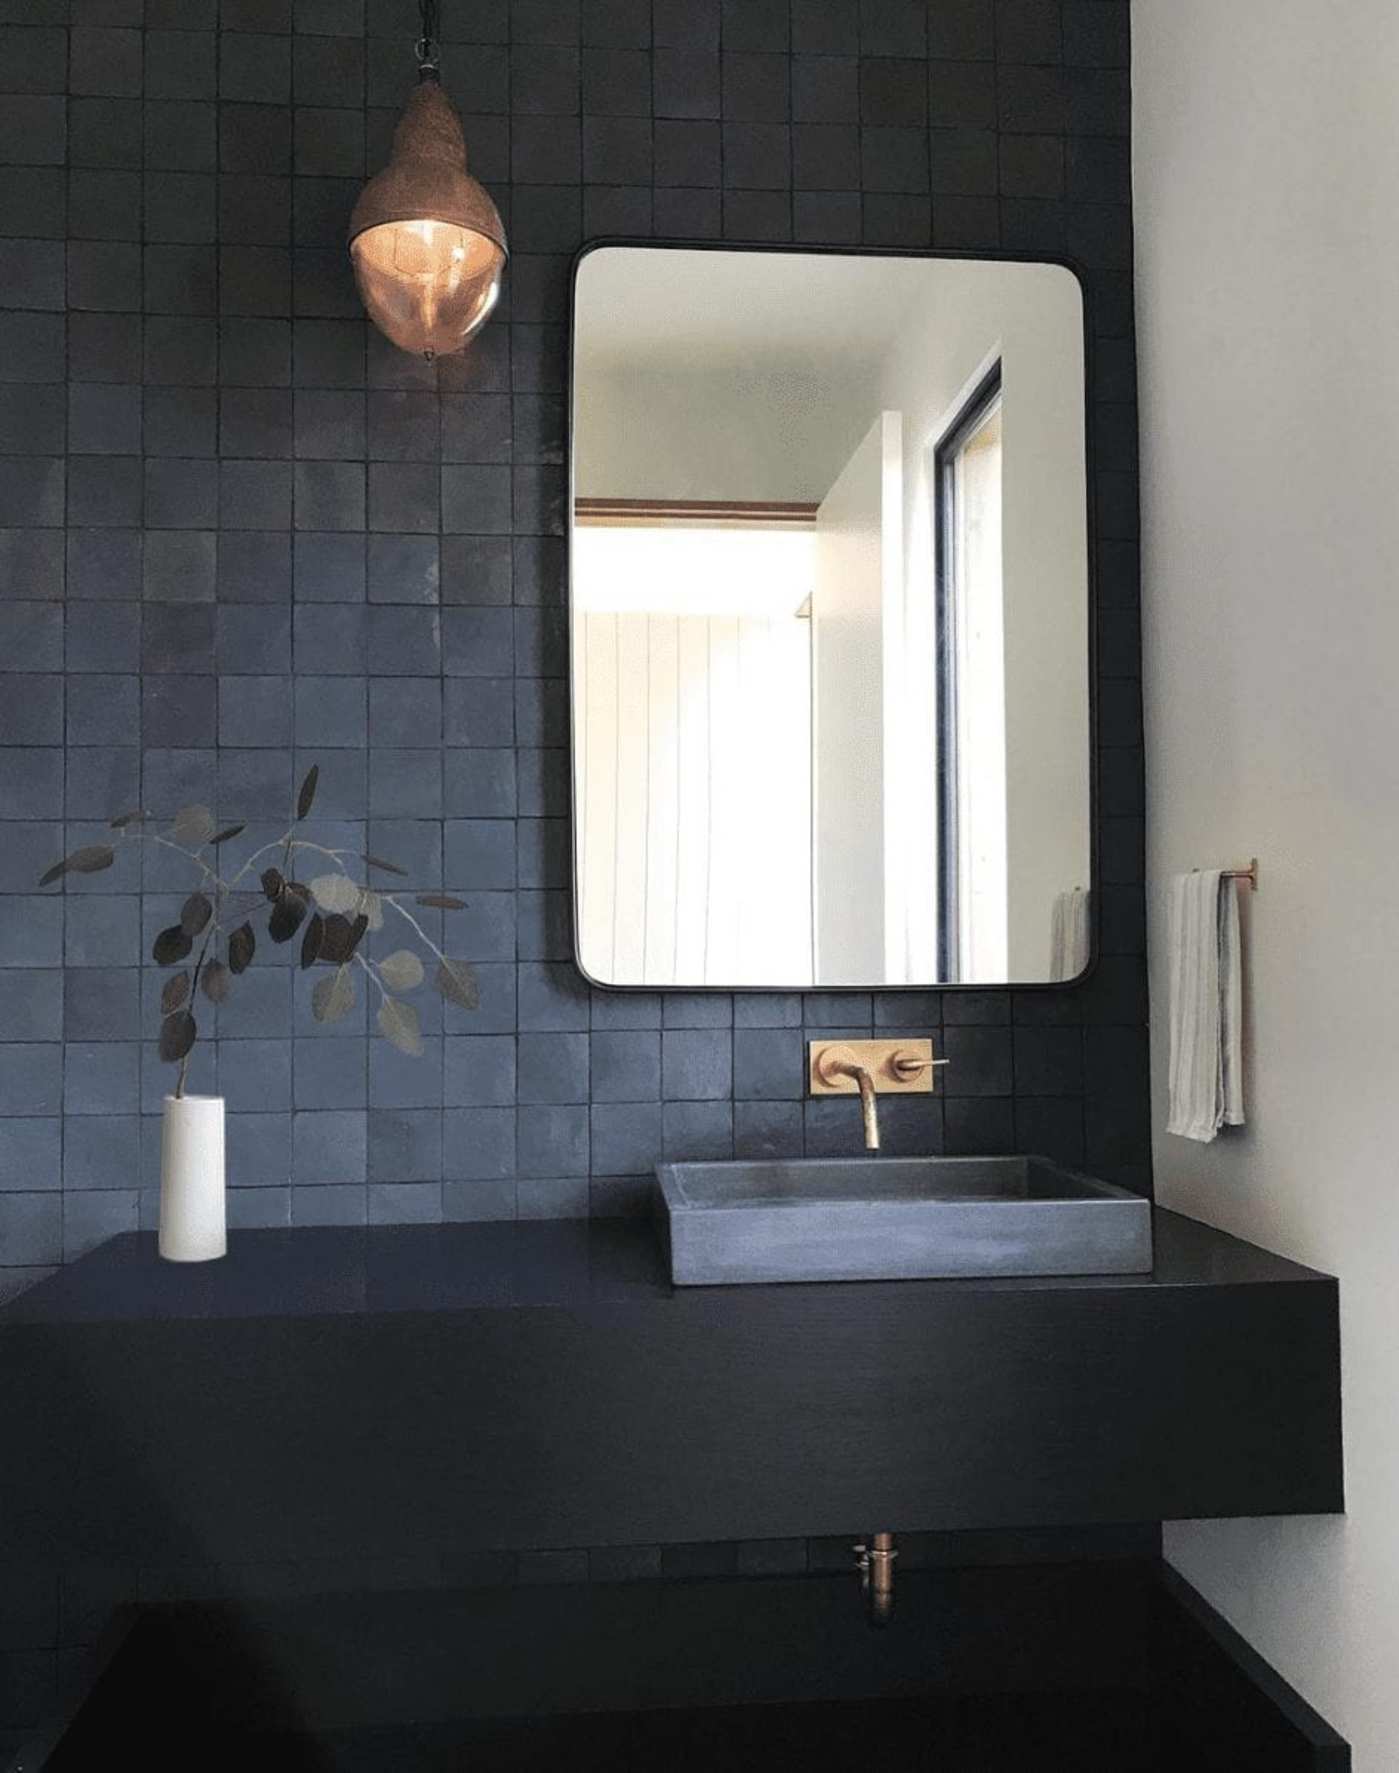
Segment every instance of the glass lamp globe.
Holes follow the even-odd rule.
[[[349,244],[357,285],[369,317],[395,345],[430,359],[460,350],[488,319],[497,302],[508,252],[503,225],[496,207],[480,183],[467,172],[465,141],[458,114],[435,78],[426,77],[415,90],[396,129],[390,163],[365,186],[350,217]]]

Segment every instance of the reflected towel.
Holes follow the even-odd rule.
[[[1051,940],[1049,979],[1054,982],[1075,980],[1086,970],[1090,959],[1091,894],[1080,886],[1057,894],[1052,905]]]
[[[1179,875],[1171,880],[1168,927],[1169,993],[1169,1133],[1203,1142],[1213,1141],[1222,1125],[1244,1125],[1242,1085],[1242,993],[1238,902],[1233,887],[1216,868]]]

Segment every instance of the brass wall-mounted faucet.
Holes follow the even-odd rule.
[[[934,1058],[931,1038],[895,1040],[813,1041],[809,1043],[809,1094],[860,1094],[865,1150],[878,1151],[880,1142],[876,1096],[881,1093],[933,1094],[935,1070],[949,1062]]]

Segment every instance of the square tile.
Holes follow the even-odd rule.
[[[443,1116],[442,1139],[442,1162],[444,1179],[466,1182],[513,1180],[516,1168],[516,1113],[512,1107],[469,1107],[448,1109]]]

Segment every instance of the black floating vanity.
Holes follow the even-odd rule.
[[[1337,1511],[1343,1506],[1336,1281],[1170,1213],[1156,1211],[1151,1274],[674,1289],[648,1224],[617,1222],[235,1232],[224,1261],[191,1268],[160,1263],[151,1235],[119,1237],[0,1310],[1,1517],[11,1555],[199,1563],[553,1547],[1142,1522],[1173,1518]]]

